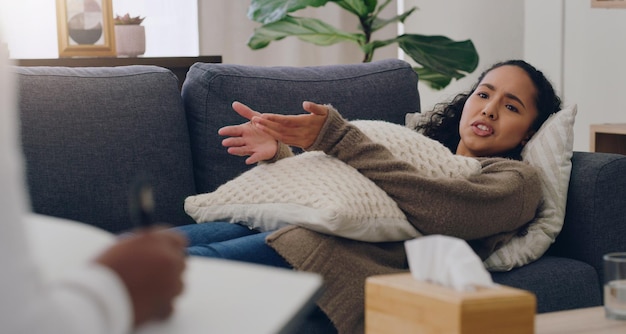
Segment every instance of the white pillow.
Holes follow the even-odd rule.
[[[530,225],[525,236],[515,237],[484,261],[486,268],[492,271],[506,271],[527,264],[541,257],[559,234],[563,226],[571,168],[571,158],[573,154],[573,127],[577,110],[577,104],[563,109],[550,117],[522,150],[522,159],[530,164],[539,168],[541,172],[542,189],[544,197],[538,213],[534,220]]]
[[[273,230],[288,224],[303,226],[319,232],[370,242],[395,241],[411,239],[419,235],[393,200],[382,190],[352,167],[333,157],[328,156],[321,152],[306,152],[299,155],[272,163],[259,165],[221,186],[213,192],[188,197],[185,202],[185,210],[196,222],[227,221],[234,223],[241,223],[260,230]],[[481,171],[481,164],[475,159],[454,155],[441,144],[401,125],[379,121],[353,121],[370,139],[385,145],[398,158],[409,162],[429,176],[467,177]]]

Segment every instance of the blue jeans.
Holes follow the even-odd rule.
[[[259,232],[242,225],[223,222],[207,222],[209,223],[194,224],[176,227],[172,228],[186,235],[189,241],[187,252],[190,255],[225,259],[241,261],[284,268],[292,268],[277,252],[265,243],[265,237],[272,232]]]

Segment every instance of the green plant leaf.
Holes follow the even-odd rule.
[[[413,13],[413,12],[418,8],[414,7],[413,8],[400,15],[398,15],[390,19],[385,19],[375,18],[372,23],[371,27],[371,31],[373,32],[378,30],[389,24],[399,22],[403,23],[407,17]]]
[[[396,39],[391,39],[389,40],[379,41],[377,40],[373,41],[361,46],[361,50],[364,52],[365,56],[363,62],[368,62],[372,60],[375,49],[377,49],[397,42]]]
[[[254,50],[264,48],[272,41],[282,39],[289,36],[295,36],[304,41],[323,46],[331,45],[337,43],[347,41],[362,44],[364,39],[363,34],[351,34],[338,29],[317,19],[305,18],[287,16],[279,21],[264,25],[256,29],[248,41],[248,46]]]
[[[436,90],[440,90],[444,88],[450,84],[452,77],[433,71],[427,68],[413,67],[414,71],[418,73],[418,77],[420,82],[424,82],[426,84],[430,87]]]
[[[378,1],[376,0],[361,0],[364,1],[369,13],[371,13],[375,11],[378,4]],[[387,0],[387,3],[391,1],[392,0]]]
[[[356,15],[360,18],[366,18],[370,14],[374,12],[378,3],[377,0],[331,0],[332,2],[336,2],[339,6]]]
[[[471,40],[454,41],[444,36],[430,36],[407,34],[383,41],[371,40],[373,32],[393,23],[402,22],[418,8],[415,7],[390,19],[382,19],[378,16],[386,6],[390,4],[392,0],[383,0],[381,5],[378,0],[252,0],[248,13],[249,18],[264,25],[256,29],[248,42],[250,49],[260,49],[266,47],[271,41],[280,40],[289,36],[295,36],[304,41],[324,46],[346,41],[357,43],[364,53],[363,63],[371,61],[375,50],[397,42],[401,49],[420,66],[414,69],[420,76],[420,80],[437,89],[445,88],[453,79],[459,79],[474,71],[478,65],[478,54]],[[351,33],[340,30],[320,20],[290,16],[289,13],[307,7],[318,7],[323,6],[329,2],[335,3],[341,8],[357,16],[360,23],[358,29],[363,33]]]
[[[410,34],[406,34],[398,37],[399,45],[405,53],[422,66],[435,72],[458,79],[475,70],[478,65],[478,54],[471,40],[459,41],[454,41],[444,36],[429,36]]]
[[[313,7],[320,7],[325,5],[330,0],[251,0],[247,15],[249,19],[259,23],[266,24],[278,21],[287,16],[287,14],[310,6]]]

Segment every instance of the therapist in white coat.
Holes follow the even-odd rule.
[[[19,136],[19,128],[13,77],[9,70],[6,52],[0,47],[0,185],[0,290],[0,333],[7,334],[19,333],[30,334],[46,333],[81,334],[108,334],[127,333],[149,321],[167,318],[172,312],[174,299],[183,291],[182,273],[185,267],[185,252],[186,240],[180,234],[154,229],[138,231],[134,236],[121,239],[90,262],[76,268],[52,284],[45,281],[30,249],[23,217],[30,210],[23,173],[24,168]]]

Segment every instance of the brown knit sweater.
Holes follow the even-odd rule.
[[[320,150],[339,159],[355,168],[375,183],[397,202],[413,226],[424,235],[433,234],[443,234],[467,240],[483,259],[508,240],[533,219],[542,197],[538,173],[534,168],[523,162],[500,158],[481,158],[482,174],[468,179],[456,178],[427,178],[419,175],[412,165],[396,159],[384,146],[374,143],[355,127],[341,117],[337,111],[331,108],[329,115],[316,141],[308,150]],[[317,303],[329,317],[340,333],[364,333],[364,286],[366,278],[373,275],[394,273],[408,270],[403,242],[373,243],[362,242],[323,234],[295,226],[289,226],[276,231],[267,238],[267,243],[298,270],[319,273],[324,277],[325,289]],[[278,158],[288,155],[288,151],[282,147]]]

